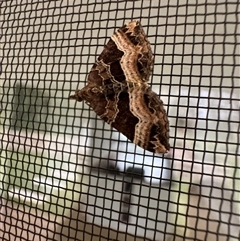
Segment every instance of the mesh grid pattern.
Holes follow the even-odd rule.
[[[0,123],[1,155],[0,178],[1,182],[0,197],[0,237],[4,240],[186,240],[238,240],[240,236],[240,152],[239,147],[240,135],[239,17],[239,1],[206,0],[190,1],[104,1],[98,0],[80,1],[48,1],[14,0],[1,2],[1,114]],[[153,89],[165,103],[170,122],[171,152],[165,155],[154,155],[137,147],[116,131],[101,121],[87,105],[68,100],[68,96],[85,85],[87,76],[97,57],[115,30],[133,19],[141,22],[151,44],[155,59],[154,72],[149,81]]]

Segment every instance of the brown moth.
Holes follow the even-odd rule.
[[[139,21],[132,21],[119,29],[115,32],[107,44],[89,73],[87,85],[82,89],[75,92],[70,98],[79,101],[86,101],[101,118],[137,145],[146,150],[156,153],[165,153],[170,149],[169,140],[169,124],[166,112],[163,105],[157,94],[153,92],[147,83],[153,68],[153,56],[150,45]]]

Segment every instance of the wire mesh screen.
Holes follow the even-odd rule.
[[[4,240],[184,240],[240,240],[240,167],[239,132],[240,128],[239,27],[239,1],[224,1],[218,0],[200,1],[102,1],[98,0],[80,1],[40,1],[23,0],[19,1],[2,1],[1,6],[1,126],[0,130],[1,142],[0,237]],[[140,21],[151,45],[154,56],[154,68],[149,84],[164,102],[170,123],[170,152],[164,155],[153,154],[138,147],[99,118],[86,104],[68,100],[69,96],[85,85],[89,71],[111,36],[117,29],[132,20]]]

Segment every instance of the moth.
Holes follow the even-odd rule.
[[[76,90],[75,94],[70,96],[70,99],[74,99],[78,101],[86,101],[96,113],[102,119],[137,145],[148,151],[156,153],[165,153],[170,149],[169,140],[169,121],[163,103],[159,98],[157,94],[153,92],[147,82],[153,70],[153,56],[149,42],[139,21],[133,21],[120,28],[114,33],[97,59],[90,72],[87,79],[87,84],[82,90]]]

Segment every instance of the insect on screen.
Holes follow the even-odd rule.
[[[10,0],[1,2],[1,94],[0,137],[1,141],[0,168],[0,237],[4,240],[155,240],[192,240],[231,241],[240,239],[240,141],[239,6],[238,1],[209,0],[187,1],[125,1],[121,0],[55,1]]]

